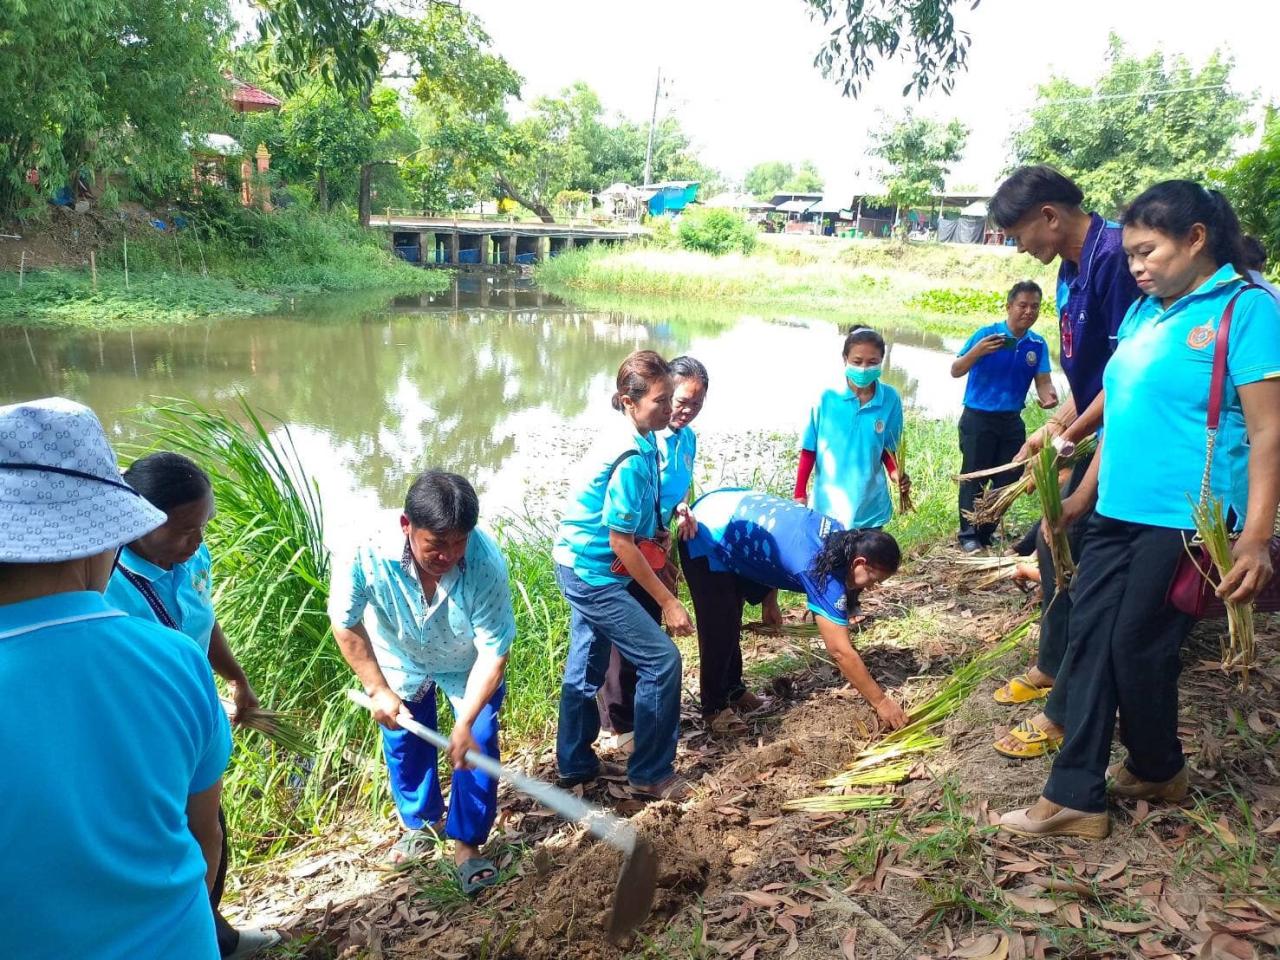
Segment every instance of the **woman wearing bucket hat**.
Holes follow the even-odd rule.
[[[0,725],[0,850],[0,944],[26,958],[218,957],[209,897],[222,838],[217,818],[222,776],[230,751],[229,727],[204,657],[187,637],[112,609],[103,597],[119,548],[161,525],[166,517],[120,479],[116,459],[92,410],[62,398],[0,406]]]
[[[233,721],[245,718],[258,707],[258,701],[214,614],[211,577],[212,559],[203,541],[204,530],[216,511],[209,476],[187,456],[163,450],[137,459],[123,474],[124,481],[167,517],[164,524],[124,546],[105,593],[108,604],[126,613],[185,633],[206,653],[210,667],[227,682],[234,705]],[[219,952],[224,959],[243,960],[280,941],[275,930],[235,929],[219,912],[229,861],[225,816],[218,810],[224,836],[211,897]]]

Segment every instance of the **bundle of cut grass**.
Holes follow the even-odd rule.
[[[1056,587],[1060,590],[1066,589],[1075,573],[1075,565],[1066,531],[1059,527],[1062,515],[1062,501],[1058,470],[1058,458],[1053,449],[1046,446],[1032,462],[1031,470],[1045,523],[1052,533],[1048,544],[1053,561]]]
[[[784,802],[782,806],[783,810],[813,813],[828,813],[886,809],[898,803],[900,798],[891,793],[876,793],[872,794],[839,794],[805,797]]]
[[[1024,463],[1014,463],[1001,468],[958,476],[959,481],[989,476],[1014,467],[1024,466],[1024,473],[1018,480],[1005,486],[988,490],[979,496],[967,518],[976,524],[998,523],[1004,515],[1020,497],[1032,493],[1036,485],[1034,472],[1037,463],[1047,449],[1051,453],[1055,470],[1073,466],[1093,454],[1097,447],[1097,435],[1090,435],[1062,452],[1054,452],[1049,446],[1043,449],[1040,455]]]
[[[303,757],[311,756],[314,752],[314,745],[299,723],[300,715],[296,713],[277,711],[263,708],[259,708],[239,719],[237,726],[241,728],[256,731],[276,745],[292,754]],[[224,699],[222,703],[224,709],[230,717],[235,711],[235,704]]]
[[[895,456],[899,478],[906,474],[906,460],[907,444],[905,431],[899,438]],[[904,490],[899,484],[899,507],[901,513],[910,513],[915,508],[909,490]]]
[[[1205,547],[1218,574],[1218,583],[1229,572],[1234,563],[1231,538],[1221,500],[1211,496],[1206,504],[1192,501],[1193,517],[1198,537]],[[1222,664],[1225,669],[1240,668],[1246,679],[1256,657],[1253,603],[1225,602],[1229,629],[1222,643]],[[1206,577],[1210,585],[1217,586],[1211,578]]]
[[[820,636],[816,623],[812,622],[804,623],[786,623],[778,625],[767,624],[762,621],[755,621],[744,624],[744,630],[761,635],[809,638]]]

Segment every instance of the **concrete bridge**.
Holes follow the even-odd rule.
[[[648,234],[644,228],[629,224],[546,223],[538,221],[512,221],[508,219],[452,218],[389,214],[372,217],[369,227],[389,233],[394,251],[405,260],[423,265],[510,265],[533,264],[584,244],[619,243]]]

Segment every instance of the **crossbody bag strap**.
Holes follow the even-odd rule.
[[[179,629],[178,625],[166,608],[150,582],[145,578],[121,566],[117,569],[124,577],[144,598],[161,624],[171,629]]]
[[[657,474],[654,478],[655,488],[655,512],[656,524],[655,533],[663,528],[661,506],[661,474],[659,465]],[[641,455],[639,450],[633,448],[625,451],[618,456],[611,464],[605,480],[607,487],[608,481],[616,470],[623,462],[632,457]]]
[[[1206,424],[1206,456],[1200,494],[1201,507],[1207,506],[1211,495],[1211,472],[1224,400],[1230,332],[1235,306],[1241,295],[1248,290],[1257,288],[1256,284],[1248,283],[1233,295],[1226,308],[1218,326],[1214,347],[1213,364],[1209,391]]]

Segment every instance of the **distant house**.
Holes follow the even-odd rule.
[[[678,213],[690,204],[696,202],[698,189],[701,184],[697,181],[666,181],[637,188],[646,205],[650,216],[660,216]]]
[[[208,133],[190,139],[195,181],[227,186],[226,163],[240,158],[241,200],[246,207],[256,203],[266,209],[270,206],[263,189],[255,192],[252,181],[254,174],[263,175],[269,170],[270,156],[265,144],[260,144],[252,154],[246,152],[238,141],[224,133]],[[227,100],[234,112],[240,114],[280,110],[283,102],[264,90],[228,74],[224,76],[232,86]]]

